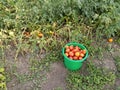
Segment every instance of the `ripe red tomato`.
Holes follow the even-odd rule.
[[[68,57],[70,55],[67,53],[64,54]]]
[[[83,51],[80,47],[71,45],[69,46],[65,46],[65,55],[69,58],[73,60],[80,60],[85,56],[86,52],[86,50],[84,48]]]
[[[74,54],[71,50],[69,53],[69,56],[73,57],[74,55]]]
[[[41,37],[39,38],[43,37],[43,34],[39,32],[38,35],[38,37]]]
[[[82,53],[79,54],[81,55],[79,56],[84,57],[84,54]]]
[[[67,48],[65,52],[67,53],[71,52],[70,51],[69,47],[68,50]]]
[[[76,56],[73,57],[74,60],[78,60],[78,57]]]
[[[69,58],[73,60],[73,57],[70,56]]]
[[[81,49],[77,46],[75,46],[75,49]]]
[[[83,58],[81,56],[77,59],[81,60]]]
[[[85,54],[86,52],[86,50],[82,50],[82,53]]]
[[[70,48],[68,49],[73,50],[74,48],[74,46],[72,45],[68,47]]]
[[[78,57],[80,56],[80,52],[76,51],[78,52],[75,52],[75,56]]]
[[[113,42],[113,40],[114,39],[110,38],[109,37],[108,42],[112,43],[110,42]]]
[[[75,48],[71,51],[76,52],[80,51],[78,50],[80,49]]]
[[[65,46],[66,49],[70,48],[68,47],[70,46]]]

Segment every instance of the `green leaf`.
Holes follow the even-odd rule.
[[[4,68],[0,68],[0,71],[1,73],[4,72]]]

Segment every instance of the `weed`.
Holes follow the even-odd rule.
[[[56,87],[58,88],[54,88],[53,90],[64,90],[60,87]]]
[[[116,90],[120,90],[120,87],[117,87]]]
[[[14,73],[16,73],[16,70],[17,68],[16,68],[16,64],[13,64],[13,65],[8,65],[6,69],[8,69],[6,70],[7,72],[5,72],[6,80],[7,82],[10,82],[14,78]],[[6,66],[6,65],[5,65]],[[8,71],[7,70],[8,70]]]
[[[67,79],[69,90],[77,90],[75,89],[80,90],[86,90],[90,89],[88,90],[94,90],[92,89],[97,90],[101,90],[103,89],[105,85],[109,83],[110,84],[114,84],[115,79],[115,75],[112,73],[106,74],[108,75],[102,73],[104,72],[99,68],[96,68],[95,66],[90,63],[86,65],[88,66],[87,67],[86,69],[88,73],[88,75],[84,75],[81,73],[78,72],[80,71],[76,72],[69,72]]]
[[[7,90],[6,83],[6,79],[4,71],[4,68],[0,68],[0,90]]]
[[[117,75],[119,79],[120,77],[120,57],[118,56],[114,58],[117,69]]]

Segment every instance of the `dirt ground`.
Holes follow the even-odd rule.
[[[44,83],[43,84],[41,90],[53,90],[59,88],[62,90],[67,90],[66,86],[66,82],[67,70],[64,66],[63,63],[59,62],[55,62],[57,63],[53,63],[50,68],[50,72],[49,72],[45,75],[47,75],[47,81]]]
[[[46,80],[41,84],[41,88],[37,89],[33,89],[35,88],[33,80],[32,81],[28,81],[24,83],[20,83],[17,78],[13,76],[14,77],[11,77],[12,80],[11,81],[7,83],[7,86],[8,90],[67,90],[67,86],[66,79],[68,70],[64,67],[64,65],[62,61],[58,61],[60,62],[56,62],[50,65],[50,70],[45,74]],[[120,54],[120,47],[118,45],[114,45],[115,50],[110,53],[105,52],[105,55],[104,60],[100,60],[102,61],[95,59],[94,58],[93,63],[97,64],[95,65],[103,68],[105,68],[109,71],[114,72],[112,73],[116,73],[117,71],[114,59],[113,58],[120,55],[119,52]],[[30,55],[25,55],[24,57],[20,57],[18,61],[16,61],[17,72],[20,74],[25,74],[25,73],[29,74],[30,73],[29,70],[29,61]],[[6,70],[8,70],[12,69],[11,65],[15,64],[12,62],[14,62],[13,59],[14,61],[13,55],[15,55],[14,49],[11,53],[11,51],[7,51],[6,57],[7,56],[6,60],[7,60]],[[116,81],[115,85],[113,86],[118,87],[119,87],[120,83],[120,79],[117,78]],[[115,89],[110,89],[110,87],[110,85],[108,89],[107,87],[103,90],[105,90],[109,89],[110,90],[114,90]],[[84,69],[84,68],[85,67],[81,68]]]

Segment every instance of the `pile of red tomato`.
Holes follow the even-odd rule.
[[[84,49],[79,48],[81,47],[71,45],[70,46],[66,46],[65,49],[65,55],[69,58],[73,60],[82,60],[80,59],[84,58],[85,54],[86,54],[86,50]]]

